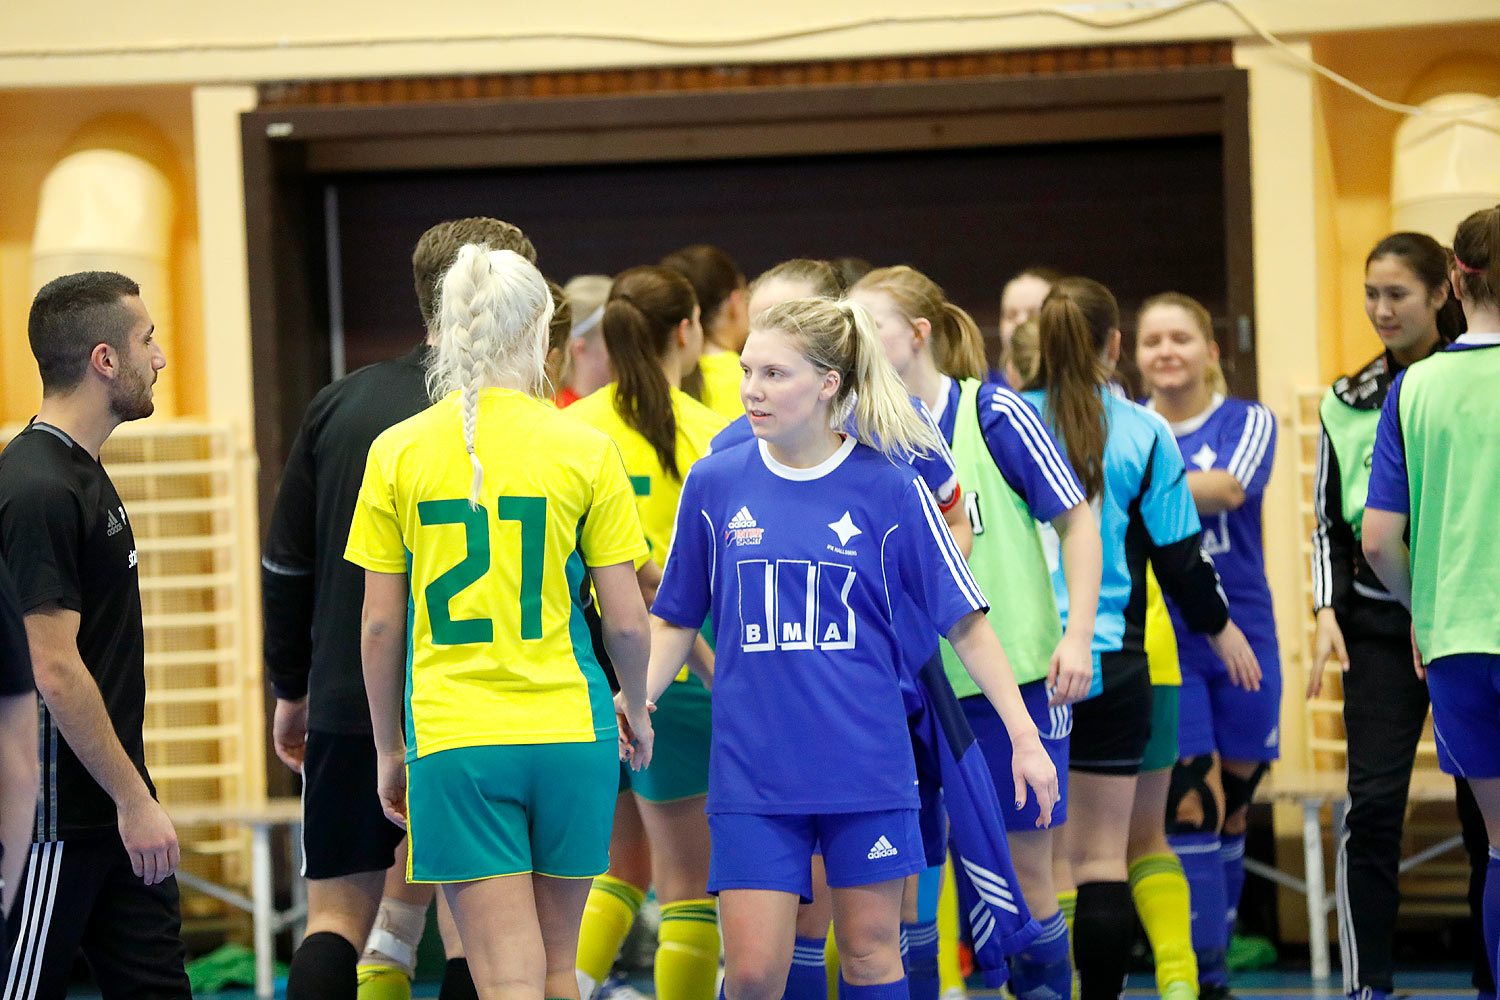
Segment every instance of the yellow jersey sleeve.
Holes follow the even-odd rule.
[[[1158,582],[1152,568],[1147,565],[1147,591],[1143,643],[1147,657],[1151,684],[1159,686],[1181,686],[1181,675],[1178,650],[1173,626]]]
[[[637,567],[643,565],[649,553],[637,508],[634,491],[617,448],[612,445],[601,449],[593,480],[593,501],[580,536],[580,548],[587,566],[606,566],[628,561]]]
[[[382,441],[378,439],[370,449],[345,551],[347,560],[367,570],[394,574],[408,572],[407,551],[402,538],[400,520],[396,509],[393,479],[385,472],[391,459],[388,448],[381,448]]]
[[[701,355],[699,365],[703,376],[704,392],[703,404],[728,421],[736,419],[745,412],[740,396],[740,387],[742,376],[739,356],[736,352],[725,351],[718,353]]]

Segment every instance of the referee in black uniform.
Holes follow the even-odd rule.
[[[111,272],[86,272],[60,277],[40,289],[32,304],[27,332],[41,375],[43,398],[36,419],[0,455],[0,551],[15,581],[42,705],[39,716],[41,783],[26,879],[8,921],[14,945],[3,998],[64,998],[74,957],[82,949],[104,997],[188,998],[175,871],[180,857],[176,832],[156,798],[143,760],[144,640],[135,541],[125,508],[97,455],[116,425],[151,415],[153,384],[165,361],[135,281]]]
[[[278,757],[303,776],[304,848],[309,910],[305,937],[295,952],[288,979],[287,1000],[355,1000],[356,964],[376,921],[386,874],[404,832],[383,816],[376,790],[376,758],[359,651],[364,571],[342,559],[369,448],[380,432],[428,407],[424,340],[401,358],[369,365],[323,388],[309,405],[285,467],[265,544],[262,566],[265,664],[277,699],[272,736]],[[482,216],[441,223],[424,232],[413,254],[414,283],[429,340],[436,329],[438,283],[465,243],[486,243],[493,249],[509,249],[535,262],[535,249],[518,227]],[[414,919],[393,918],[381,939],[384,951],[415,949],[433,887],[424,885],[391,908]],[[463,959],[450,960],[441,997],[476,996]]]

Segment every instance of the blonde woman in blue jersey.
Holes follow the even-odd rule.
[[[577,998],[574,974],[578,926],[592,878],[605,870],[619,757],[649,766],[653,737],[643,690],[649,635],[633,563],[646,549],[628,478],[611,441],[540,399],[551,299],[536,267],[514,253],[468,245],[443,279],[440,337],[430,383],[438,400],[432,408],[382,433],[371,449],[345,556],[366,570],[361,652],[379,763],[379,792],[386,814],[408,829],[408,880],[441,883],[463,940],[478,993],[482,998]],[[604,640],[621,684],[619,703],[634,740],[626,743],[612,715],[608,683],[592,651],[584,609],[590,581],[598,598]]]
[[[706,896],[710,836],[703,806],[708,780],[710,697],[701,680],[684,670],[657,705],[653,720],[656,732],[652,767],[629,774],[617,802],[610,871],[596,880],[585,911],[578,958],[580,992],[587,998],[606,976],[651,884],[661,911],[654,975],[657,1000],[712,1000],[721,950],[714,901]],[[682,480],[727,421],[680,390],[682,374],[696,366],[703,337],[694,289],[685,277],[662,266],[641,266],[625,271],[614,280],[601,320],[616,380],[574,404],[568,413],[610,436],[621,451],[651,552],[643,571],[643,595],[650,603],[665,560]]]
[[[1067,931],[1053,883],[1053,830],[1066,820],[1069,704],[1088,694],[1093,674],[1091,643],[1101,567],[1100,535],[1082,490],[1055,440],[1033,408],[1003,384],[983,384],[987,369],[980,330],[966,312],[948,300],[937,283],[913,268],[900,266],[870,271],[849,293],[871,311],[887,356],[908,390],[928,407],[953,452],[973,533],[972,572],[989,590],[1006,592],[1006,609],[993,611],[989,618],[1009,656],[1030,715],[1059,774],[1060,796],[1050,827],[1037,828],[1034,808],[1002,808],[1013,863],[1032,914],[1042,926],[1042,935],[1011,961],[1013,991],[1022,1000],[1068,991],[1071,978]],[[948,645],[943,647],[944,667],[997,781],[1010,771],[1010,746],[999,720]],[[1081,609],[1062,630],[1045,553],[1036,529],[1038,521],[1056,526],[1071,607]],[[936,910],[909,914],[908,941],[921,941],[927,949],[920,956],[913,945],[909,968],[930,970],[930,995],[936,997]]]
[[[742,396],[757,438],[714,453],[696,464],[684,484],[673,543],[656,602],[650,694],[666,689],[708,613],[715,624],[714,728],[707,809],[713,836],[709,889],[719,894],[726,955],[727,1000],[774,1000],[782,994],[791,962],[798,902],[811,896],[811,853],[821,849],[832,898],[847,1000],[907,1000],[898,942],[903,881],[926,866],[918,823],[915,767],[900,684],[905,636],[917,628],[946,633],[1005,721],[1016,749],[1010,784],[1018,801],[1034,790],[1044,825],[1057,798],[1056,774],[1018,693],[1001,646],[984,620],[985,602],[948,533],[930,492],[911,469],[871,445],[898,453],[942,446],[919,419],[884,356],[867,311],[856,303],[801,298],[782,303],[757,317],[742,355]]]

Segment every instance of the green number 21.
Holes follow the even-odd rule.
[[[465,555],[461,561],[432,581],[424,590],[433,643],[449,645],[493,642],[493,619],[486,618],[452,620],[448,604],[458,594],[481,579],[490,568],[491,558],[487,526],[488,510],[482,505],[473,510],[467,500],[450,499],[418,503],[419,521],[424,526],[462,524],[465,532]],[[539,639],[543,636],[541,609],[546,523],[546,499],[542,497],[497,497],[496,516],[499,521],[518,521],[521,533],[521,575],[519,595],[521,639]]]

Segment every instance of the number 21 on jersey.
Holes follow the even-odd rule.
[[[824,650],[854,649],[856,635],[856,618],[848,600],[855,581],[853,566],[820,561],[747,559],[737,562],[741,649],[746,652],[819,649]]]
[[[424,590],[432,640],[436,644],[452,645],[493,642],[494,626],[491,618],[451,619],[449,601],[485,576],[491,565],[487,509],[483,504],[471,509],[468,499],[423,501],[417,505],[419,520],[423,526],[460,524],[464,527],[465,549],[463,559],[433,580]],[[521,639],[542,639],[542,591],[546,527],[546,497],[501,497],[495,499],[495,515],[501,522],[519,522],[521,546],[519,602]]]

